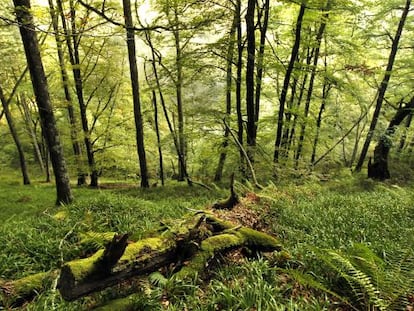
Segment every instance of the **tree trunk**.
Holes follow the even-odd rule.
[[[299,13],[297,18],[294,44],[292,48],[290,60],[285,75],[284,82],[279,102],[279,109],[277,125],[276,137],[275,144],[274,155],[273,159],[274,163],[278,163],[279,159],[280,149],[282,139],[283,121],[285,106],[286,99],[289,86],[290,78],[294,68],[295,62],[297,58],[300,44],[302,23],[306,7],[303,2],[300,7]]]
[[[176,56],[175,60],[176,72],[176,77],[175,81],[176,93],[177,113],[178,119],[178,140],[180,153],[182,158],[179,162],[179,174],[178,181],[185,181],[185,173],[187,169],[186,143],[184,129],[185,125],[184,124],[183,97],[182,99],[183,75],[183,64],[181,42],[181,36],[179,28],[179,17],[176,5],[173,9],[174,13],[174,21],[173,32],[175,43],[175,48]]]
[[[306,57],[306,70],[303,76],[303,78],[301,84],[297,102],[295,109],[297,112],[298,111],[301,105],[307,82],[308,76],[308,69],[310,65],[313,55],[313,49],[307,48]],[[287,150],[291,150],[291,147],[295,139],[297,122],[298,120],[298,113],[296,112],[293,115],[293,121],[289,131],[289,136],[286,147],[284,148]],[[283,144],[281,146],[284,147]],[[283,143],[283,139],[282,142]]]
[[[381,137],[374,150],[374,154],[373,161],[370,157],[368,164],[368,177],[374,179],[381,180],[390,179],[390,173],[388,167],[388,155],[390,150],[392,146],[392,142],[391,137],[395,132],[397,126],[401,124],[404,119],[411,114],[414,108],[414,97],[412,97],[409,103],[405,106],[399,108],[394,116],[390,122],[386,131]]]
[[[238,18],[236,12],[235,12],[229,35],[229,43],[226,58],[227,65],[226,72],[226,118],[230,119],[231,112],[232,106],[232,72],[234,57],[235,36]],[[221,146],[221,151],[218,164],[216,170],[215,174],[214,181],[217,182],[221,181],[222,176],[225,162],[227,155],[227,148],[229,144],[229,129],[225,126],[224,138],[223,142]]]
[[[68,49],[70,62],[72,66],[73,77],[74,77],[76,93],[79,105],[83,135],[90,174],[90,187],[98,187],[98,172],[96,165],[92,143],[90,137],[90,133],[86,111],[87,109],[84,98],[83,89],[83,80],[80,67],[79,44],[79,34],[77,33],[76,22],[76,11],[74,5],[73,0],[69,0],[70,10],[71,28],[70,30],[66,22],[66,17],[63,10],[62,0],[57,0],[58,10],[61,16],[62,25]]]
[[[158,115],[158,108],[156,94],[155,90],[152,90],[153,105],[154,109],[154,114],[155,130],[157,139],[157,143],[159,158],[159,166],[160,172],[159,176],[161,180],[161,184],[164,186],[165,183],[164,176],[163,155],[161,146],[161,142],[159,126]]]
[[[395,36],[392,40],[392,45],[385,73],[378,90],[378,95],[375,109],[373,115],[369,130],[365,141],[357,164],[354,171],[358,172],[361,171],[362,167],[368,151],[370,143],[372,139],[378,120],[385,95],[391,76],[393,67],[397,53],[398,49],[399,41],[400,40],[407,16],[410,10],[411,0],[407,0],[401,16]]]
[[[127,35],[127,41],[130,70],[131,84],[133,96],[135,125],[136,131],[136,135],[137,151],[139,160],[141,179],[141,187],[145,188],[149,187],[148,173],[147,168],[146,156],[144,144],[144,140],[143,123],[141,111],[141,106],[139,88],[138,72],[136,60],[135,34],[133,28],[132,30],[133,25],[130,0],[123,0],[124,15]]]
[[[74,153],[76,159],[77,169],[77,185],[80,186],[86,184],[86,175],[83,171],[82,162],[81,148],[78,139],[77,121],[74,113],[72,97],[70,93],[69,86],[69,79],[65,65],[65,62],[63,49],[61,36],[59,35],[58,18],[54,5],[53,0],[49,0],[49,10],[52,22],[57,49],[59,63],[62,81],[67,107],[71,131],[71,135],[72,145]]]
[[[175,131],[172,123],[169,116],[161,87],[160,81],[159,79],[157,67],[155,61],[157,54],[154,47],[152,43],[150,32],[146,31],[145,35],[147,42],[151,50],[152,58],[151,62],[154,74],[156,84],[164,114],[170,133],[173,139],[174,146],[176,150],[179,162],[182,163],[181,165],[184,170],[184,174],[188,185],[192,187],[192,182],[184,164],[184,157],[181,153],[179,146],[179,142]]]
[[[305,137],[306,125],[307,120],[310,108],[311,98],[312,98],[314,82],[316,75],[318,62],[319,60],[320,48],[327,21],[329,16],[329,12],[331,4],[331,0],[328,0],[326,7],[322,10],[326,12],[323,15],[322,21],[319,27],[318,32],[316,38],[316,45],[315,49],[313,65],[311,70],[311,74],[309,84],[307,95],[305,103],[304,114],[304,119],[302,123],[301,128],[297,150],[295,156],[295,168],[297,168],[299,164],[299,160],[301,156]]]
[[[15,126],[13,118],[9,109],[9,104],[4,95],[2,88],[0,84],[0,98],[3,108],[8,124],[10,131],[16,146],[18,152],[21,171],[22,172],[23,182],[24,185],[29,185],[30,183],[30,178],[29,178],[27,166],[22,146],[20,140],[18,136],[17,130]]]
[[[35,129],[32,123],[31,113],[30,113],[28,105],[26,101],[26,97],[23,93],[22,96],[17,96],[17,104],[22,107],[21,108],[20,110],[24,120],[27,132],[29,133],[34,151],[35,157],[38,163],[42,173],[44,173],[45,169],[44,158],[43,158],[41,149],[39,145],[38,139],[36,134]]]
[[[266,37],[268,26],[269,17],[270,9],[270,0],[265,0],[265,1],[261,10],[261,15],[264,14],[262,23],[259,23],[260,27],[260,43],[257,60],[256,86],[255,93],[255,133],[257,137],[257,131],[259,118],[260,108],[260,102],[262,86],[262,82],[264,70],[264,61],[265,49]]]
[[[247,115],[246,132],[247,151],[250,162],[254,163],[254,156],[256,144],[255,107],[254,99],[255,99],[254,89],[255,85],[254,83],[255,61],[256,42],[255,33],[255,20],[256,0],[248,0],[248,3],[246,15],[246,25],[247,47],[247,57],[245,83],[246,81],[246,111]]]
[[[241,87],[242,77],[243,55],[243,41],[242,36],[241,13],[241,0],[236,0],[236,8],[235,13],[237,17],[236,27],[237,39],[237,53],[238,51],[237,60],[236,87],[236,101],[237,123],[238,128],[237,133],[237,139],[241,146],[243,146],[243,118],[241,100]],[[243,153],[241,149],[239,151],[239,170],[243,178],[247,178],[246,167]]]
[[[35,28],[33,22],[33,17],[30,12],[30,0],[13,0],[16,11],[17,19],[19,23],[19,28],[23,43],[36,99],[43,130],[44,130],[46,139],[48,145],[56,182],[57,197],[56,204],[66,204],[71,203],[73,199],[70,186],[65,160],[63,154],[63,149],[61,145],[48,89],[48,85],[41,58]]]

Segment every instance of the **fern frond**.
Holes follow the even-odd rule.
[[[165,287],[167,284],[169,280],[163,275],[159,272],[157,271],[152,273],[151,273],[148,278],[151,284],[152,284],[159,287]]]
[[[330,250],[326,252],[330,257],[329,263],[348,283],[351,287],[356,297],[360,297],[367,298],[368,301],[380,310],[387,310],[387,303],[383,300],[381,296],[381,292],[373,283],[370,276],[369,276],[353,264],[350,259],[335,251]]]

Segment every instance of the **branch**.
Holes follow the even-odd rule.
[[[254,169],[252,164],[245,150],[231,129],[228,125],[225,119],[223,119],[223,122],[225,126],[229,131],[235,142],[239,148],[242,152],[248,164],[252,175],[253,181],[255,185],[258,189],[263,189],[263,185],[262,187],[258,182],[256,178]]]
[[[119,26],[123,28],[127,28],[125,24],[117,21],[110,17],[105,14],[104,9],[104,5],[102,5],[102,10],[98,10],[98,9],[86,3],[82,0],[78,0],[79,3],[83,6],[89,10],[90,10],[107,21],[114,25]],[[129,28],[132,30],[139,31],[143,31],[160,30],[158,29],[167,30],[171,30],[167,27],[159,25],[154,25],[156,26],[150,26],[138,28],[139,27],[133,27]]]

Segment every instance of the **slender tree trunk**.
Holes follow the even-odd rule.
[[[294,65],[298,55],[300,43],[302,23],[306,7],[303,2],[300,7],[299,13],[297,18],[294,44],[291,53],[290,61],[289,62],[284,80],[284,82],[279,102],[280,102],[278,117],[277,129],[276,136],[274,154],[274,163],[278,163],[279,159],[281,140],[282,141],[283,120],[287,93],[289,86],[290,78],[294,68]]]
[[[298,111],[301,105],[307,82],[308,76],[308,69],[310,66],[311,61],[313,56],[313,49],[307,48],[306,65],[306,70],[303,76],[302,82],[301,84],[297,102],[296,107],[296,111],[293,115],[293,120],[292,124],[290,128],[289,136],[286,148],[286,150],[291,150],[291,147],[295,138],[297,122],[298,120]]]
[[[23,93],[22,96],[17,96],[17,102],[20,108],[21,106],[21,113],[25,122],[26,129],[30,136],[32,143],[33,148],[35,155],[35,157],[43,174],[45,171],[45,167],[41,149],[39,145],[38,139],[34,128],[32,122],[30,111],[26,101],[26,98]]]
[[[255,85],[254,77],[255,67],[255,53],[256,49],[255,26],[255,20],[256,0],[248,0],[248,3],[246,17],[247,50],[246,78],[245,76],[246,84],[246,111],[247,115],[246,132],[247,151],[250,162],[254,163],[254,156],[256,144],[255,105],[254,101],[255,97],[254,89]]]
[[[390,179],[390,173],[388,167],[388,158],[389,152],[392,146],[391,136],[395,133],[397,126],[401,124],[404,119],[411,114],[414,108],[414,95],[406,106],[399,108],[394,116],[390,122],[388,127],[384,134],[381,137],[374,150],[374,155],[373,162],[369,158],[368,167],[368,177],[371,178],[381,180]]]
[[[76,12],[73,0],[69,1],[70,8],[71,28],[70,30],[66,22],[66,17],[63,10],[62,0],[57,0],[58,11],[61,16],[61,20],[68,49],[70,62],[72,66],[73,77],[74,77],[76,93],[79,104],[83,136],[90,174],[90,187],[98,187],[98,169],[97,171],[95,160],[92,143],[90,137],[90,133],[86,111],[87,109],[83,92],[83,80],[80,67],[79,44],[79,35],[77,34],[76,19]]]
[[[10,131],[16,146],[18,152],[21,171],[22,172],[23,182],[24,185],[28,185],[30,184],[30,180],[29,176],[26,162],[22,145],[19,138],[14,122],[12,115],[9,109],[9,104],[6,99],[3,92],[1,85],[0,86],[0,98]]]
[[[298,78],[294,77],[293,82],[291,86],[291,95],[290,99],[287,103],[287,110],[285,114],[285,117],[284,126],[281,144],[281,149],[284,150],[283,154],[284,154],[286,158],[288,158],[290,149],[289,143],[288,145],[290,131],[292,127],[292,111],[295,103],[295,99],[297,90]]]
[[[166,105],[161,86],[155,61],[157,54],[155,49],[152,43],[150,32],[145,32],[146,39],[149,46],[151,50],[152,56],[152,62],[151,62],[155,78],[156,85],[159,95],[165,118],[171,135],[173,139],[174,146],[176,150],[178,158],[180,164],[184,170],[183,172],[189,186],[192,186],[192,181],[187,172],[186,167],[184,164],[184,158],[180,151],[178,139],[172,123],[169,117]]]
[[[180,152],[182,158],[181,162],[179,159],[179,174],[178,181],[185,181],[185,176],[184,172],[187,171],[187,158],[186,143],[184,129],[185,128],[184,121],[183,100],[182,96],[183,78],[183,64],[181,42],[181,36],[179,28],[179,18],[177,10],[177,7],[174,7],[174,22],[173,33],[175,45],[176,59],[175,57],[176,75],[175,83],[176,91],[177,114],[178,120],[178,140]]]
[[[157,143],[159,158],[159,162],[160,172],[159,176],[161,180],[163,187],[165,183],[164,176],[163,155],[161,146],[161,142],[159,126],[158,115],[158,108],[156,94],[155,90],[152,90],[153,103],[154,111],[154,118],[156,135],[157,139]]]
[[[407,132],[409,128],[411,125],[412,120],[413,116],[413,115],[412,111],[407,118],[406,121],[405,126],[405,130],[402,136],[399,144],[398,151],[400,151],[401,152],[404,148],[406,144],[407,134]]]
[[[65,160],[63,154],[63,149],[61,145],[48,89],[48,85],[41,58],[37,38],[33,21],[33,17],[30,12],[30,0],[13,0],[20,31],[31,76],[34,91],[38,107],[43,130],[44,130],[46,139],[48,145],[56,182],[57,197],[56,204],[66,204],[71,203],[73,199],[70,186]]]
[[[135,34],[133,28],[132,30],[133,24],[130,0],[123,0],[123,5],[125,22],[127,34],[127,41],[130,69],[131,83],[133,96],[135,124],[136,130],[136,135],[137,151],[139,160],[141,179],[141,187],[145,188],[149,187],[148,173],[147,168],[146,155],[144,145],[143,123],[141,111],[141,106],[139,88],[138,72],[136,60]]]
[[[81,148],[78,139],[77,121],[74,113],[72,97],[70,93],[69,86],[69,79],[65,65],[65,62],[63,49],[61,36],[59,34],[58,19],[58,15],[55,9],[54,5],[53,0],[48,0],[49,4],[49,10],[51,17],[55,38],[62,81],[68,113],[71,130],[71,135],[72,145],[74,153],[76,159],[77,169],[77,185],[80,186],[86,184],[86,175],[83,171],[82,162]]]
[[[305,137],[306,125],[307,120],[310,108],[311,98],[312,98],[314,82],[316,75],[316,71],[319,59],[320,49],[321,44],[326,25],[329,15],[329,11],[331,4],[331,0],[328,0],[326,7],[324,10],[325,12],[323,15],[322,21],[319,27],[318,32],[316,38],[317,43],[315,49],[313,65],[311,70],[311,74],[309,84],[307,95],[305,103],[304,114],[304,120],[301,126],[301,128],[297,150],[295,157],[295,167],[297,168],[299,164],[299,160],[301,156]]]
[[[325,109],[327,99],[331,86],[328,82],[326,78],[323,87],[322,95],[322,99],[318,115],[316,122],[316,132],[313,144],[311,158],[311,166],[313,166],[314,161],[315,163],[317,146],[319,142],[320,131],[322,122],[322,115]]]
[[[261,96],[262,84],[264,69],[264,63],[265,47],[266,37],[268,26],[269,17],[270,9],[270,0],[265,0],[262,10],[263,14],[264,14],[263,21],[260,25],[260,44],[257,59],[256,87],[255,92],[255,133],[257,137],[257,131],[259,118],[260,108],[260,100]]]
[[[370,143],[372,139],[378,120],[385,95],[391,76],[393,67],[397,53],[399,43],[405,23],[408,14],[410,10],[411,0],[406,0],[405,6],[403,10],[395,36],[392,40],[392,45],[385,73],[378,90],[378,95],[375,109],[373,115],[369,130],[365,141],[357,164],[354,171],[358,172],[361,171],[362,167],[368,151]]]
[[[231,113],[232,105],[232,73],[234,53],[235,40],[235,36],[237,24],[237,17],[235,12],[229,35],[229,43],[226,58],[227,63],[226,74],[226,117],[229,123]],[[220,181],[222,177],[224,166],[227,155],[227,148],[229,144],[229,140],[230,130],[228,127],[225,127],[224,138],[223,142],[221,146],[222,148],[220,155],[218,164],[216,170],[214,180],[216,182]]]
[[[237,122],[238,128],[237,135],[237,139],[241,146],[243,146],[243,120],[241,100],[241,87],[242,77],[243,55],[243,43],[242,36],[241,13],[241,0],[236,0],[236,9],[237,23],[236,31],[237,37],[237,62],[236,85],[236,102]],[[246,167],[244,155],[240,148],[239,155],[239,169],[243,177],[243,178],[247,178]]]

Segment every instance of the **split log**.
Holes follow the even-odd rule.
[[[229,250],[241,247],[247,247],[254,250],[263,251],[272,251],[281,249],[279,242],[274,238],[266,234],[221,220],[207,213],[198,213],[185,219],[179,224],[162,232],[157,236],[148,238],[126,245],[124,253],[119,257],[119,251],[122,238],[116,237],[104,250],[100,250],[90,257],[69,262],[63,266],[58,284],[59,291],[64,299],[72,300],[115,284],[130,277],[148,274],[172,263],[179,264],[183,262],[188,263],[175,274],[175,278],[184,280],[191,278],[203,272],[209,261],[218,253],[224,253]],[[116,256],[111,255],[116,252]]]

